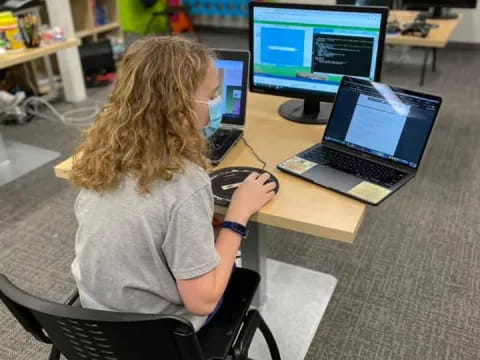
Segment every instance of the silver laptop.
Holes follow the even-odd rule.
[[[209,139],[209,156],[212,164],[216,165],[221,162],[230,150],[240,141],[243,136],[245,121],[247,89],[249,58],[249,52],[219,49],[215,49],[217,57],[216,64],[220,82],[219,94],[223,100],[223,115],[221,128]]]
[[[279,164],[278,168],[293,175],[298,176],[322,186],[374,205],[378,204],[414,177],[418,169],[442,102],[440,97],[393,87],[383,84],[345,76],[340,85],[330,117],[321,143],[314,146]]]

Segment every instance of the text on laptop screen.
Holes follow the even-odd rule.
[[[336,94],[343,75],[347,75],[374,80],[380,39],[382,15],[377,13],[328,10],[322,10],[267,7],[256,7],[253,16],[253,81],[255,86],[280,90],[299,90],[318,93]]]
[[[417,168],[425,147],[441,102],[432,99],[413,95],[405,91],[380,84],[357,79],[346,79],[337,96],[335,107],[330,119],[324,139],[345,145],[360,151],[394,161],[413,168]]]
[[[242,91],[243,67],[243,62],[234,60],[216,60],[216,65],[218,72],[219,81],[220,85],[218,93],[222,98],[223,102],[222,106],[223,114],[222,123],[233,123],[243,125],[243,122],[239,123],[241,112]]]

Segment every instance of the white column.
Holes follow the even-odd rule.
[[[75,47],[60,51],[57,55],[61,75],[65,94],[66,101],[71,102],[79,102],[86,99],[86,91],[85,86],[78,48]],[[66,37],[71,37],[75,36],[70,1],[64,0],[46,0],[47,8],[50,20],[50,26],[58,26],[64,29]]]

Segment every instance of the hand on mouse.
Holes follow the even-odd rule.
[[[237,222],[241,224],[246,225],[250,217],[257,212],[275,196],[275,192],[274,191],[277,185],[275,182],[268,182],[271,176],[267,173],[260,175],[258,173],[252,172],[244,181],[234,193],[226,215],[225,220]]]

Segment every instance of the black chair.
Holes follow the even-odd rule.
[[[49,360],[58,360],[62,354],[69,360],[152,360],[156,359],[175,360],[206,360],[223,359],[244,360],[248,359],[248,349],[258,328],[265,338],[273,360],[281,360],[275,338],[257,310],[248,310],[260,280],[259,275],[252,271],[238,268],[234,271],[224,296],[223,304],[209,324],[196,333],[190,322],[176,316],[126,313],[92,310],[71,305],[79,299],[77,293],[64,305],[40,299],[23,291],[10,282],[5,275],[0,274],[0,297],[7,307],[25,329],[39,341],[53,345]]]

